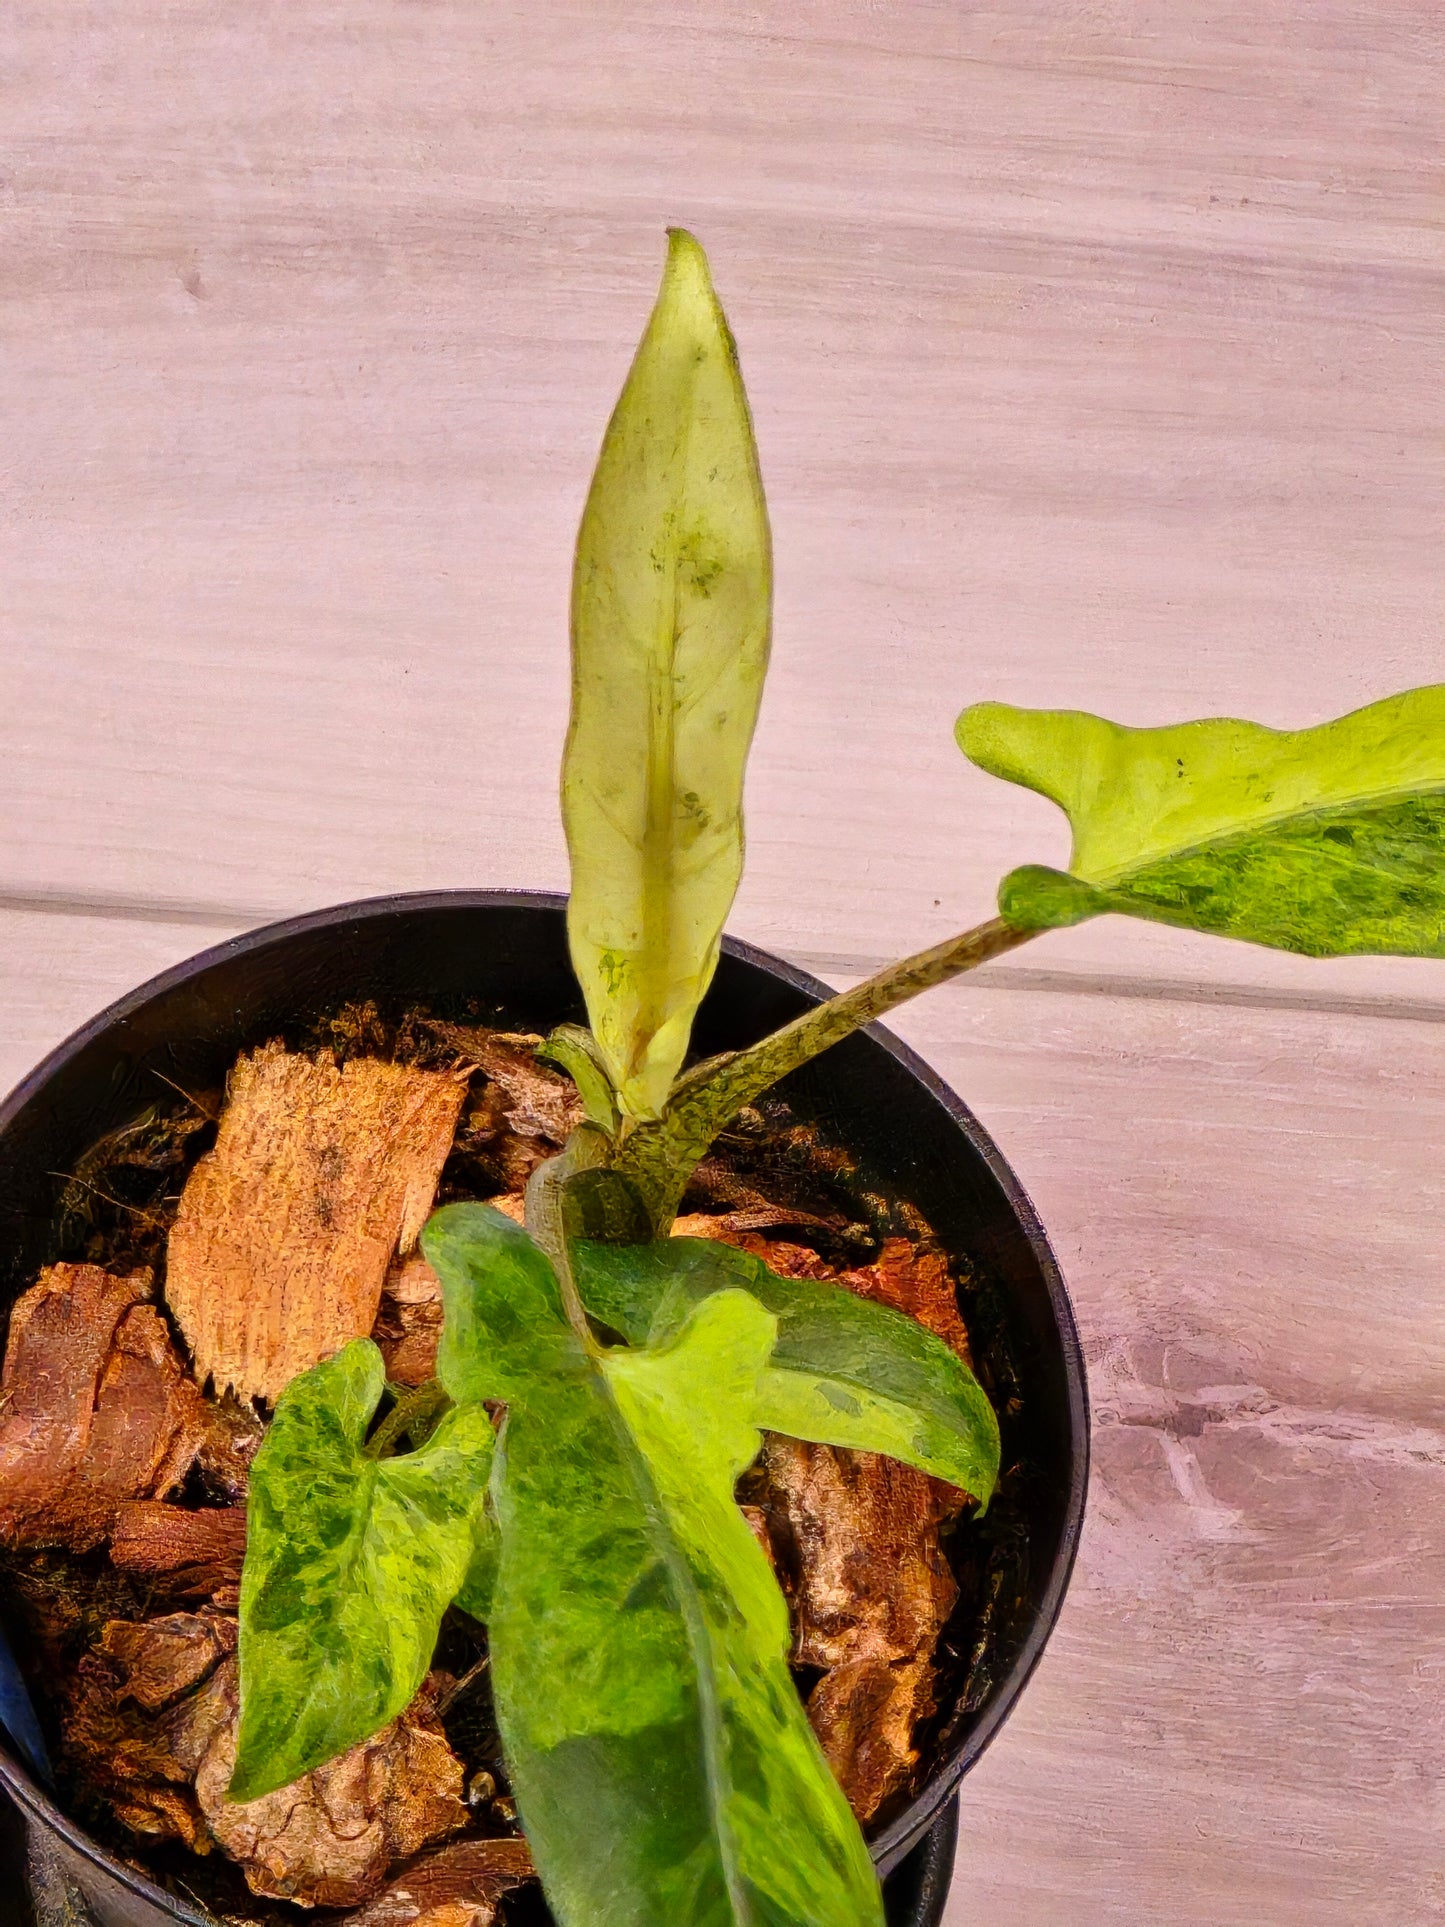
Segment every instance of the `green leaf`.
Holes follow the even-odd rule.
[[[1000,1447],[997,1417],[973,1374],[948,1346],[913,1320],[836,1284],[774,1275],[759,1259],[716,1241],[675,1238],[636,1248],[581,1242],[572,1249],[578,1285],[586,1309],[636,1343],[664,1341],[711,1293],[746,1288],[778,1321],[777,1343],[759,1383],[755,1423],[800,1439],[884,1453],[959,1486],[986,1506],[998,1477]]]
[[[543,1252],[521,1227],[489,1205],[455,1204],[434,1212],[423,1232],[420,1246],[441,1283],[444,1317],[436,1375],[458,1404],[490,1399],[510,1401],[548,1373],[564,1376],[586,1363],[583,1347],[562,1313],[555,1274]]]
[[[381,1354],[369,1340],[360,1340],[298,1378],[284,1392],[251,1472],[240,1610],[240,1732],[230,1798],[245,1802],[286,1785],[379,1731],[411,1702],[429,1669],[442,1615],[464,1580],[481,1520],[495,1437],[487,1411],[476,1405],[448,1411],[424,1447],[405,1456],[374,1460],[361,1449],[385,1384]]]
[[[692,1020],[716,966],[720,934],[740,878],[743,850],[741,787],[769,652],[771,591],[770,540],[750,416],[731,334],[712,288],[705,255],[691,235],[673,229],[660,295],[603,443],[578,538],[572,602],[573,710],[563,765],[563,812],[571,859],[570,944],[592,1027],[623,1113],[634,1121],[657,1117],[686,1052]]]
[[[734,1482],[759,1445],[749,1413],[775,1337],[775,1319],[747,1292],[714,1293],[661,1347],[589,1356],[568,1325],[546,1259],[517,1226],[480,1206],[450,1205],[432,1217],[423,1245],[442,1283],[448,1318],[469,1297],[468,1344],[456,1346],[441,1375],[453,1391],[487,1382],[510,1400],[492,1487],[502,1548],[488,1625],[496,1706],[510,1775],[547,1898],[562,1927],[635,1927],[644,1922],[709,1927],[882,1927],[881,1897],[862,1838],[811,1732],[787,1666],[789,1635],[784,1600],[732,1497]]]
[[[1244,721],[1214,719],[1155,729],[1131,729],[1079,712],[1022,710],[991,702],[964,711],[956,730],[962,750],[985,770],[1045,794],[1067,812],[1075,835],[1069,875],[1032,865],[1005,878],[999,898],[1002,915],[1022,928],[1054,928],[1109,909],[1310,955],[1381,954],[1445,956],[1445,683],[1403,693],[1309,730],[1278,731]]]

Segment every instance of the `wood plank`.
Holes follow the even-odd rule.
[[[6,1092],[69,1035],[114,1000],[178,962],[236,932],[229,927],[0,910],[0,1095]]]
[[[867,0],[740,0],[684,15],[656,0],[395,6],[386,0],[61,9],[23,0],[7,16],[7,343],[12,393],[0,736],[0,890],[108,892],[273,913],[393,888],[564,880],[553,793],[564,711],[567,557],[596,442],[652,296],[665,220],[693,221],[712,249],[752,384],[780,556],[776,664],[751,779],[752,860],[736,927],[783,947],[878,957],[976,920],[1004,867],[1064,853],[1055,813],[961,765],[948,726],[968,698],[1083,704],[1143,723],[1221,708],[1297,725],[1441,673],[1431,368],[1439,363],[1434,187],[1438,10],[1405,0],[1361,14],[1344,0],[1284,0],[1239,16],[1190,0],[1064,10],[1023,0],[983,10],[932,0],[881,13]],[[1058,935],[1060,967],[1294,986],[1314,981],[1309,966],[1143,929]],[[1419,994],[1409,966],[1381,963],[1343,979],[1383,994]]]
[[[1305,1406],[1327,1404],[1384,1418],[1445,1422],[1438,1339],[1445,1328],[1445,1180],[1438,1149],[1445,1132],[1445,1052],[1436,1023],[1382,1022],[1337,1014],[965,988],[960,982],[897,1012],[893,1028],[918,1045],[983,1119],[1036,1201],[1088,1324],[1104,1390],[1137,1374],[1188,1399],[1203,1387],[1265,1381],[1272,1396]]]
[[[1087,1927],[1258,1927],[1300,1919],[1328,1927],[1427,1927],[1445,1915],[1441,1860],[1442,1561],[1439,1522],[1445,1503],[1445,1434],[1388,1434],[1346,1444],[1316,1414],[1293,1436],[1226,1421],[1182,1440],[1166,1429],[1099,1425],[1092,1507],[1079,1572],[1055,1640],[1011,1725],[963,1786],[962,1838],[947,1927],[1030,1927],[1061,1920]]]
[[[1445,1319],[1445,1185],[1439,1170],[1445,1067],[1435,1026],[1058,994],[1010,995],[959,986],[913,1006],[898,1024],[979,1111],[1032,1193],[1062,1260],[1083,1329],[1094,1402],[1095,1468],[1079,1569],[1054,1642],[1018,1716],[966,1786],[959,1874],[949,1920],[1023,1927],[1063,1918],[1097,1927],[1161,1921],[1237,1927],[1301,1916],[1336,1926],[1433,1921],[1445,1903],[1441,1864],[1445,1617],[1445,1404],[1438,1350]]]
[[[712,249],[752,384],[778,539],[778,649],[751,781],[751,866],[734,927],[836,972],[875,961],[985,915],[1002,869],[1064,854],[1054,812],[961,766],[947,728],[965,699],[1073,703],[1145,723],[1220,708],[1296,725],[1440,673],[1434,396],[1439,14],[1419,1],[1286,0],[1236,16],[1191,0],[1090,8],[765,0],[681,16],[657,0],[398,8],[383,1],[58,10],[24,0],[7,16],[7,346],[12,373],[0,629],[0,898],[102,898],[149,921],[0,912],[0,1085],[113,994],[262,915],[401,886],[564,881],[553,790],[563,716],[566,559],[594,448],[651,295],[665,220],[689,220]],[[1441,1281],[1439,970],[1398,959],[1316,965],[1114,920],[1050,939],[899,1019],[992,1126],[1041,1205],[1080,1305],[1097,1401],[1097,1475],[1081,1567],[1059,1635],[1022,1709],[969,1784],[954,1923],[1411,1923],[1442,1918]]]
[[[899,1014],[898,1025],[976,1107],[1033,1195],[1060,1256],[1083,1326],[1095,1404],[1096,1471],[1079,1571],[1052,1647],[1020,1710],[966,1786],[963,1852],[950,1922],[1026,1927],[1057,1919],[1103,1927],[1169,1920],[1185,1927],[1252,1927],[1301,1914],[1328,1927],[1410,1927],[1439,1917],[1445,1626],[1445,1402],[1438,1356],[1445,1315],[1445,1184],[1437,1152],[1445,1122],[1445,1063],[1435,1022],[994,986],[982,981],[936,993]],[[80,923],[59,943],[68,919],[0,916],[0,953],[36,1044],[112,993],[138,960],[193,948],[195,931]]]

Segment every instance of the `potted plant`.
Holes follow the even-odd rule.
[[[878,1873],[915,1843],[1019,1690],[1057,1611],[1080,1520],[1085,1452],[1082,1374],[1066,1301],[1025,1202],[963,1109],[868,1025],[906,999],[1057,927],[1115,910],[1301,951],[1445,954],[1445,688],[1415,691],[1314,730],[1278,732],[1227,720],[1134,731],[1082,715],[976,706],[957,725],[966,755],[1062,804],[1075,830],[1069,871],[1030,866],[1003,879],[996,918],[833,997],[721,940],[742,862],[741,790],[769,641],[770,550],[752,429],[733,345],[697,242],[674,231],[660,296],[606,437],[579,536],[573,593],[573,707],[562,781],[572,872],[567,943],[588,1022],[579,1024],[552,905],[545,927],[515,898],[356,906],[256,936],[159,981],[65,1046],[0,1119],[20,1302],[9,1352],[51,1318],[75,1325],[76,1275],[28,1283],[57,1242],[39,1159],[75,1158],[78,1119],[135,1109],[119,1045],[190,1094],[236,1064],[214,1149],[191,1170],[167,1231],[165,1299],[198,1381],[275,1409],[249,1473],[237,1612],[164,1633],[185,1648],[185,1690],[122,1622],[104,1645],[107,1732],[148,1692],[166,1718],[204,1682],[219,1701],[195,1776],[211,1841],[253,1837],[294,1788],[421,1757],[440,1729],[434,1666],[450,1613],[487,1630],[484,1658],[507,1779],[547,1901],[563,1927],[880,1926]],[[788,1567],[773,1533],[736,1502],[766,1437],[906,1465],[947,1519],[955,1569],[972,1569],[973,1663],[954,1673],[931,1766],[865,1839],[789,1673]],[[442,1016],[466,989],[548,1031],[538,1055],[571,1079],[573,1111],[504,1208],[460,1194],[429,1217],[417,1261],[435,1294],[434,1372],[417,1385],[391,1373],[360,1278],[436,1188],[363,1174],[366,1204],[341,1262],[338,1225],[361,1178],[339,1117],[365,1114],[373,1142],[453,1146],[463,1055],[517,1048]],[[818,1168],[839,1151],[857,1196],[878,1177],[962,1271],[984,1387],[944,1307],[929,1324],[840,1265],[777,1264],[746,1235],[672,1236],[691,1181],[730,1129],[776,1138],[783,1124],[756,1109],[785,1080],[793,1118],[818,1126],[801,1154]],[[266,1038],[370,1001],[386,1008],[390,1057],[338,1054],[324,1066]],[[7,1781],[68,1843],[120,1922],[143,1895],[10,1765]],[[277,1244],[296,1235],[274,1117],[325,1209],[279,1268]],[[402,1065],[395,1014],[415,1004],[454,1058]],[[82,1287],[143,1320],[149,1289],[110,1268]],[[422,1920],[427,1902],[392,1885],[374,1920]],[[477,1876],[475,1920],[511,1905]],[[892,1918],[936,1922],[932,1893]],[[466,945],[491,920],[488,955]]]

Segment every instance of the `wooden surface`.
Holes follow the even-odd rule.
[[[6,500],[0,568],[0,1078],[8,1082],[103,1001],[191,950],[268,915],[393,888],[564,881],[555,807],[570,542],[599,434],[652,297],[665,221],[691,224],[711,250],[753,395],[778,549],[777,652],[750,781],[750,870],[732,927],[837,979],[983,916],[1004,867],[1065,853],[1055,813],[963,766],[949,739],[956,709],[979,697],[1092,706],[1136,724],[1223,710],[1296,726],[1440,674],[1439,10],[1426,2],[1103,0],[1103,4],[736,0],[705,6],[457,0],[14,0],[0,23]],[[1318,965],[1110,920],[1055,937],[910,1010],[898,1024],[978,1109],[1041,1207],[1081,1313],[1096,1399],[1096,1473],[1080,1568],[1058,1635],[1021,1709],[968,1784],[952,1926],[1405,1927],[1445,1919],[1445,966],[1389,960]]]

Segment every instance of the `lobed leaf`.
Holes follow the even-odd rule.
[[[1030,865],[1005,877],[998,896],[1003,915],[1021,928],[1055,927],[1111,910],[1321,957],[1365,953],[1445,956],[1445,683],[1397,695],[1315,728],[1282,732],[1244,721],[1214,719],[1155,729],[1132,729],[1080,712],[1022,710],[991,702],[965,710],[956,727],[961,748],[979,766],[1049,797],[1066,811],[1075,834],[1069,874]]]
[[[442,1283],[449,1324],[465,1299],[467,1344],[452,1348],[441,1374],[454,1393],[487,1382],[509,1401],[492,1487],[501,1545],[488,1629],[498,1721],[520,1813],[552,1909],[563,1927],[630,1927],[652,1921],[716,1927],[883,1927],[880,1894],[862,1838],[811,1732],[789,1672],[787,1611],[763,1556],[732,1499],[734,1481],[759,1447],[750,1413],[776,1336],[776,1321],[749,1292],[714,1293],[656,1347],[591,1355],[566,1323],[551,1266],[522,1230],[486,1206],[452,1205],[434,1216],[423,1245]]]
[[[711,1293],[746,1288],[777,1319],[777,1342],[759,1382],[753,1417],[759,1426],[805,1440],[884,1453],[958,1486],[986,1506],[997,1479],[1000,1451],[998,1423],[986,1395],[964,1362],[945,1343],[905,1315],[828,1282],[779,1277],[756,1257],[716,1241],[673,1238],[638,1248],[582,1242],[572,1252],[579,1290],[588,1311],[638,1344],[664,1342]]]
[[[361,1449],[385,1384],[381,1352],[368,1340],[359,1340],[293,1381],[282,1397],[251,1473],[240,1609],[240,1729],[230,1798],[246,1802],[283,1787],[379,1731],[411,1702],[429,1669],[442,1615],[464,1582],[482,1516],[495,1439],[488,1413],[478,1405],[454,1407],[421,1449],[403,1456],[373,1460]]]
[[[570,944],[597,1043],[622,1112],[633,1120],[657,1118],[687,1049],[693,1017],[716,967],[720,935],[742,871],[742,780],[769,654],[771,593],[770,539],[751,422],[734,345],[697,241],[673,229],[659,297],[604,440],[578,538],[572,597],[572,713],[563,766],[563,813],[571,861]]]

